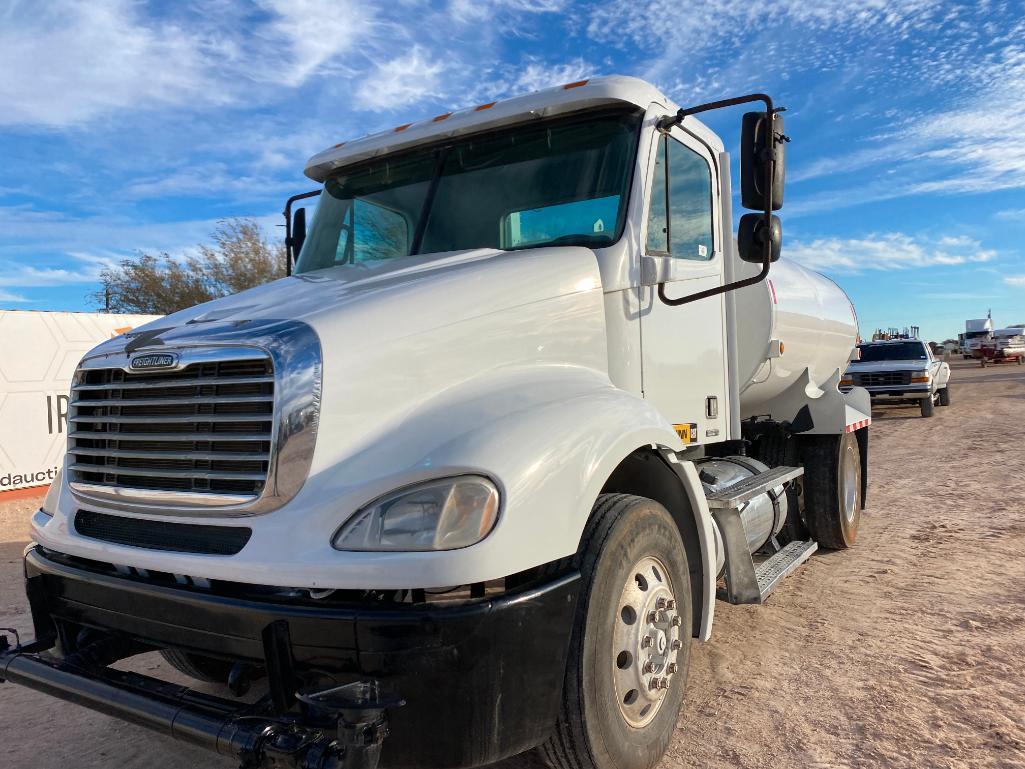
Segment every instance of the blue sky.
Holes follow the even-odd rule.
[[[946,339],[991,308],[996,324],[1025,323],[1025,10],[1021,2],[948,3],[937,0],[815,0],[656,2],[649,0],[483,0],[359,2],[352,0],[281,0],[154,3],[113,0],[31,2],[0,0],[0,299],[0,308],[90,310],[100,268],[140,250],[180,253],[205,239],[220,217],[251,216],[273,229],[286,196],[312,187],[300,172],[307,156],[339,141],[441,112],[598,74],[631,74],[649,79],[685,105],[765,89],[788,108],[788,184],[784,220],[784,255],[831,274],[855,300],[864,334],[879,326],[920,325],[926,338]],[[735,147],[740,114],[717,114],[707,122]]]

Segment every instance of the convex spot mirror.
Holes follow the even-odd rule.
[[[306,209],[301,207],[294,210],[291,231],[291,241],[290,245],[293,262],[297,261],[306,237]]]
[[[775,161],[772,179],[772,210],[778,210],[783,206],[785,174],[785,153],[784,120],[781,113],[749,112],[743,116],[740,153],[741,198],[743,206],[748,209],[765,211],[766,205],[766,193],[767,165],[771,162],[773,147],[775,151]]]
[[[766,240],[770,243],[771,251],[770,262],[776,262],[780,258],[782,239],[782,230],[780,218],[772,214],[771,219],[771,227],[766,225],[764,214],[748,213],[741,218],[738,231],[738,253],[741,260],[752,263],[762,263],[764,258],[764,251]]]

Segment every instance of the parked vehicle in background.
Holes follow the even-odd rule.
[[[983,344],[990,341],[993,337],[994,326],[991,317],[987,316],[986,318],[966,320],[966,332],[958,337],[963,338],[962,349],[965,359],[982,358],[982,348]]]
[[[849,365],[846,376],[840,383],[841,389],[863,387],[868,391],[873,401],[916,403],[920,405],[922,417],[932,417],[935,405],[947,406],[950,402],[949,382],[950,366],[934,355],[928,344],[916,339],[899,339],[859,344],[860,358]]]
[[[62,477],[35,516],[25,570],[37,641],[0,653],[0,676],[266,768],[474,767],[538,747],[555,769],[650,769],[661,760],[678,726],[692,640],[710,638],[716,599],[758,605],[820,546],[842,550],[855,544],[867,488],[869,393],[837,385],[859,338],[856,314],[846,293],[826,277],[780,258],[784,123],[769,97],[759,93],[681,110],[650,84],[609,76],[449,113],[334,146],[311,158],[305,172],[322,187],[288,202],[321,195],[308,234],[302,207],[287,222],[296,275],[178,313],[96,348],[82,360],[73,383],[68,454]],[[153,648],[193,678],[226,682],[235,696],[263,677],[269,694],[257,702],[210,696],[109,667],[119,660]],[[746,208],[735,244],[729,154],[696,114],[753,101],[765,107],[742,118],[740,199]]]
[[[985,367],[988,363],[993,364],[999,363],[1014,362],[1020,366],[1025,358],[1025,329],[1018,327],[1007,328],[994,330],[992,338],[981,343],[979,347],[979,357],[981,366]]]

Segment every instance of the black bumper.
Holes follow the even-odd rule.
[[[408,703],[390,714],[390,736],[384,744],[381,764],[387,767],[469,767],[489,763],[533,747],[547,736],[558,711],[579,583],[576,571],[550,582],[493,598],[459,605],[314,606],[223,596],[193,588],[170,587],[109,575],[34,548],[25,553],[27,585],[37,636],[65,623],[94,628],[152,646],[180,648],[220,658],[263,664],[267,660],[265,632],[269,625],[287,623],[291,662],[299,677],[317,671],[341,682],[373,677]]]

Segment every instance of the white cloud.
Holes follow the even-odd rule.
[[[995,218],[1006,221],[1021,221],[1025,222],[1025,208],[1020,209],[1013,209],[1001,210],[995,214]]]
[[[622,46],[634,44],[649,48],[664,44],[685,45],[688,52],[749,44],[750,36],[739,33],[772,27],[793,30],[796,26],[814,30],[829,29],[834,33],[833,45],[839,46],[852,34],[866,30],[887,29],[905,33],[911,27],[922,24],[941,4],[940,0],[864,0],[856,4],[845,0],[779,0],[766,4],[751,3],[746,0],[710,0],[699,3],[668,3],[663,0],[612,0],[594,10],[588,24],[588,32],[593,38]],[[777,38],[776,53],[785,41]],[[806,56],[810,51],[806,45],[801,53]],[[776,60],[771,54],[767,60]]]
[[[1015,276],[1007,276],[1003,278],[1004,283],[1008,285],[1019,287],[1025,287],[1025,275],[1019,275]]]
[[[448,11],[452,19],[459,22],[482,21],[492,19],[501,11],[510,11],[522,13],[549,13],[561,11],[567,4],[566,0],[451,0],[448,5]]]
[[[265,57],[258,57],[256,61],[265,67],[264,77],[293,86],[301,84],[315,74],[322,74],[338,61],[339,57],[350,52],[373,35],[373,28],[377,23],[377,13],[372,4],[348,0],[262,0],[260,5],[274,15],[257,35],[274,43],[283,43],[286,49],[283,61],[260,61]]]
[[[859,239],[821,238],[808,241],[800,241],[783,246],[786,257],[815,269],[846,272],[859,272],[869,270],[899,270],[930,266],[988,262],[996,258],[998,252],[983,247],[978,241],[961,237],[950,237],[934,240],[898,233],[887,233]]]
[[[207,88],[206,59],[217,43],[171,22],[144,21],[140,17],[138,4],[127,0],[93,0],[87,3],[60,0],[46,3],[13,2],[0,20],[0,80],[0,124],[31,123],[61,125],[87,120],[114,108],[153,106],[194,100],[224,102],[224,93]]]
[[[18,303],[27,302],[30,300],[22,295],[0,290],[0,302]]]
[[[380,62],[375,69],[359,82],[355,95],[358,105],[365,109],[379,111],[395,109],[432,97],[444,96],[441,77],[446,66],[417,44],[404,56]]]

